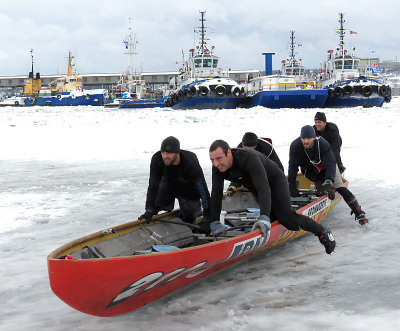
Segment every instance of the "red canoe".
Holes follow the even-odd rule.
[[[199,279],[238,262],[264,250],[277,246],[306,234],[305,231],[292,232],[288,230],[277,222],[273,222],[268,241],[263,240],[260,230],[245,233],[237,230],[228,232],[229,237],[212,238],[194,234],[185,226],[157,221],[159,219],[177,220],[175,211],[167,214],[156,215],[152,223],[148,224],[141,220],[120,225],[114,228],[100,231],[73,241],[53,251],[47,258],[50,283],[52,290],[59,298],[72,307],[82,312],[97,316],[113,316],[135,310],[167,294]],[[342,197],[336,192],[336,198],[332,201],[325,196],[318,198],[310,198],[296,211],[311,217],[319,224]],[[248,193],[239,195],[243,198],[237,204],[234,197],[229,198],[232,206],[254,205]],[[175,250],[163,252],[154,252],[151,247],[158,244],[171,245],[175,246]]]

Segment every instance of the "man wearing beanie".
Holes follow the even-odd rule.
[[[300,195],[296,183],[296,177],[299,166],[304,176],[315,183],[317,190],[328,193],[329,199],[333,200],[335,197],[334,189],[342,196],[351,209],[351,214],[355,213],[355,219],[362,225],[366,224],[368,221],[364,212],[359,205],[354,195],[344,185],[330,144],[322,137],[316,138],[316,134],[313,127],[307,125],[301,128],[300,136],[292,142],[290,146],[288,178],[290,194],[294,197]]]
[[[323,137],[330,144],[336,160],[340,173],[344,172],[346,168],[343,166],[340,154],[340,150],[342,145],[342,139],[339,133],[339,129],[338,129],[337,125],[331,122],[327,122],[325,113],[321,112],[317,112],[315,115],[314,120],[315,123],[314,128],[317,136]]]
[[[170,211],[174,208],[175,198],[177,198],[180,206],[180,216],[183,221],[191,223],[198,217],[202,215],[200,199],[203,206],[203,213],[205,218],[209,217],[209,204],[210,196],[204,176],[203,172],[196,155],[192,152],[180,149],[180,144],[177,138],[170,136],[163,140],[161,146],[160,151],[156,152],[151,159],[149,184],[147,192],[146,205],[146,212],[138,218],[144,219],[148,222],[161,210]]]
[[[306,230],[313,233],[319,237],[320,242],[324,245],[326,253],[329,254],[335,249],[335,242],[331,233],[320,224],[305,215],[299,214],[292,208],[287,182],[285,175],[279,168],[277,164],[269,159],[261,153],[250,149],[232,148],[223,140],[216,140],[211,145],[209,151],[210,159],[213,165],[212,170],[212,188],[210,210],[210,225],[212,232],[217,231],[223,234],[224,226],[218,221],[221,213],[224,179],[240,183],[252,192],[257,198],[260,208],[260,216],[252,229],[260,228],[263,236],[268,240],[269,232],[271,225],[271,221],[277,220],[288,229],[292,231]]]
[[[271,142],[270,142],[265,138],[259,138],[255,133],[251,132],[246,132],[243,137],[241,143],[236,148],[246,148],[253,149],[263,154],[276,163],[280,169],[284,172],[283,166]],[[235,193],[241,185],[237,183],[231,182],[226,192],[229,195]]]

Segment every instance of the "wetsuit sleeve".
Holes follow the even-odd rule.
[[[223,190],[224,183],[224,179],[217,168],[213,167],[212,172],[212,188],[210,204],[210,220],[212,221],[219,220],[222,206]]]
[[[210,195],[207,184],[204,177],[204,174],[198,160],[196,155],[194,155],[193,164],[193,169],[195,169],[194,177],[194,181],[195,187],[198,192],[199,195],[202,202],[203,210],[203,215],[206,219],[210,217]]]
[[[325,167],[325,180],[331,180],[333,184],[335,178],[336,170],[336,161],[332,149],[330,145],[326,140],[321,140],[324,138],[320,138],[321,158],[321,160]]]
[[[296,146],[295,145],[293,141],[290,147],[289,158],[288,178],[289,185],[290,184],[296,183],[296,179],[299,166],[298,162],[298,158],[296,150]]]
[[[145,206],[146,210],[150,210],[156,213],[155,206],[155,200],[158,190],[159,186],[162,176],[164,167],[162,161],[161,156],[157,153],[153,155],[150,166],[150,174]]]
[[[330,144],[335,157],[336,161],[339,166],[339,167],[343,167],[340,154],[341,141],[338,128],[336,127],[335,126],[332,130]]]
[[[263,164],[259,158],[251,158],[244,164],[244,169],[249,175],[254,188],[257,192],[258,197],[258,201],[260,205],[260,214],[270,216],[271,208],[271,191],[266,171]]]

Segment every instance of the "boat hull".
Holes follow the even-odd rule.
[[[243,104],[244,98],[234,97],[190,97],[192,98],[182,100],[172,106],[173,109],[233,109],[239,107]]]
[[[381,107],[385,101],[385,97],[378,95],[369,97],[357,96],[351,96],[329,97],[326,103],[326,107],[338,108],[353,107],[361,106],[364,107]]]
[[[92,94],[86,93],[79,95],[68,93],[60,93],[53,96],[43,96],[28,98],[24,99],[25,106],[99,106],[103,105],[104,95],[103,93],[98,93]]]
[[[314,90],[310,89],[310,90],[304,89],[306,90],[282,90],[260,91],[251,97],[251,102],[252,106],[261,106],[269,108],[319,108],[324,107],[328,97],[328,93],[327,90]]]
[[[149,255],[138,255],[121,257],[94,259],[63,259],[64,255],[70,253],[73,247],[83,247],[105,233],[100,232],[78,239],[57,249],[48,256],[47,260],[50,284],[53,291],[59,298],[72,307],[82,312],[97,316],[113,316],[135,310],[165,295],[215,272],[252,256],[262,251],[279,245],[304,235],[305,231],[290,231],[277,222],[273,222],[270,232],[270,236],[267,242],[262,238],[260,230],[202,245]],[[337,192],[335,200],[331,201],[325,196],[316,200],[297,211],[312,218],[319,223],[323,220],[336,203],[342,198]],[[141,220],[116,227],[117,232],[129,227],[140,227],[145,222]]]
[[[165,107],[165,103],[164,103],[163,99],[158,99],[156,100],[124,100],[120,101],[119,108],[148,108]]]

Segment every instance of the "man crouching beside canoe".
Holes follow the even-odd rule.
[[[334,249],[336,244],[332,234],[329,229],[324,227],[307,216],[299,214],[292,208],[287,180],[285,175],[275,162],[271,161],[264,155],[254,150],[248,149],[235,148],[231,149],[226,141],[220,140],[216,140],[211,145],[209,151],[210,159],[213,165],[212,172],[212,188],[210,208],[210,225],[212,233],[222,234],[227,230],[218,220],[221,212],[223,193],[224,179],[240,183],[244,186],[252,191],[257,196],[260,207],[260,216],[257,222],[254,224],[253,229],[260,228],[264,236],[268,236],[268,233],[271,227],[271,218],[278,221],[288,229],[294,231],[299,231],[300,229],[311,232],[316,235],[324,246],[327,254],[330,254]]]
[[[197,156],[192,152],[180,149],[180,143],[177,138],[170,136],[163,140],[160,150],[153,155],[150,166],[150,175],[146,201],[146,212],[138,218],[145,219],[149,223],[154,215],[156,215],[160,210],[171,211],[174,207],[175,198],[177,198],[180,206],[180,218],[186,222],[191,223],[198,217],[202,215],[200,199],[202,201],[204,217],[209,219],[209,204],[210,196],[203,172],[199,163]]]

